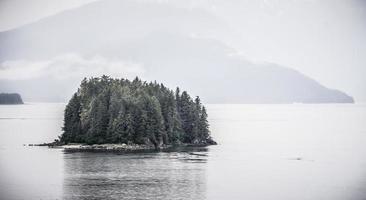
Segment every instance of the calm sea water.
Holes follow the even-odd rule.
[[[357,200],[366,199],[366,104],[344,105],[331,104],[323,105],[208,105],[209,120],[213,137],[218,141],[220,145],[182,152],[162,153],[119,154],[109,153],[66,153],[61,150],[44,147],[29,147],[22,144],[52,142],[61,132],[64,104],[39,104],[29,103],[25,105],[0,106],[0,199],[166,199],[191,199],[200,200],[204,199],[215,200],[227,199],[290,200]]]

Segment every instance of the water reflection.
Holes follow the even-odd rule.
[[[200,200],[206,198],[206,175],[207,149],[191,150],[186,151],[174,152],[146,153],[130,154],[98,153],[89,153],[85,152],[69,153],[64,153],[64,176],[63,199],[173,199],[195,199]]]

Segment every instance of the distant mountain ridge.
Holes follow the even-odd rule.
[[[166,3],[135,1],[102,0],[46,18],[37,22],[12,30],[0,33],[0,63],[19,60],[36,61],[46,61],[60,55],[75,53],[86,59],[97,55],[108,60],[120,60],[139,64],[143,67],[144,73],[135,73],[147,80],[160,80],[167,83],[170,88],[179,85],[195,94],[199,94],[207,103],[354,103],[353,98],[341,91],[326,88],[314,80],[292,69],[273,64],[256,64],[235,55],[236,51],[216,38],[226,29],[225,24],[217,18],[204,10],[178,8]],[[19,80],[0,78],[0,90],[15,90],[23,92],[25,97],[34,101],[63,101],[68,99],[78,84],[79,77],[65,80],[44,76]],[[118,77],[124,77],[125,73],[119,73]]]

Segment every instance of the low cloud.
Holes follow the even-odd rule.
[[[100,76],[104,74],[114,77],[132,78],[135,76],[142,76],[144,72],[143,64],[118,60],[111,60],[101,56],[85,57],[81,56],[78,54],[64,54],[66,55],[57,56],[48,60],[33,61],[25,60],[6,61],[0,64],[0,79],[5,80],[28,80],[45,77],[49,78],[58,79],[81,78],[83,77]]]

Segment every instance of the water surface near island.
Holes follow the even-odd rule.
[[[127,154],[105,153],[66,153],[59,149],[49,149],[45,147],[29,147],[22,144],[52,142],[61,132],[64,104],[38,103],[29,103],[22,105],[0,105],[0,199],[175,199],[240,199],[323,200],[366,199],[366,104],[274,105],[207,105],[212,135],[220,145],[173,152]]]

